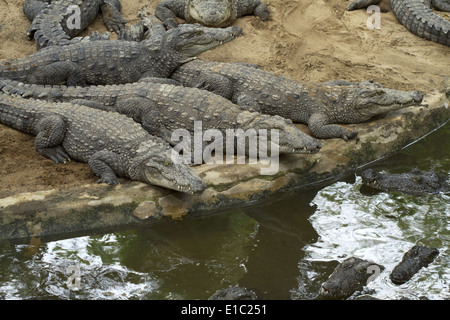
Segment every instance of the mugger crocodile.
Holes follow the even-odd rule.
[[[236,130],[241,129],[245,132],[250,129],[257,130],[265,130],[277,129],[279,133],[279,153],[317,153],[322,146],[320,141],[300,131],[290,120],[277,116],[272,116],[255,112],[243,111],[230,101],[216,94],[203,90],[167,84],[149,83],[142,82],[120,85],[77,87],[55,86],[44,86],[20,83],[15,81],[0,78],[0,91],[13,95],[17,95],[27,98],[36,98],[49,101],[77,102],[95,108],[126,114],[141,124],[150,133],[161,137],[170,144],[174,130],[185,129],[193,135],[195,131],[195,121],[202,121],[202,130],[217,129],[226,135],[227,130]]]
[[[402,258],[401,262],[393,269],[390,275],[390,278],[392,282],[399,285],[404,283],[410,280],[421,268],[426,267],[435,260],[435,258],[439,255],[439,251],[437,248],[422,246],[420,245],[416,245],[406,252]]]
[[[222,96],[239,105],[241,109],[256,111],[271,115],[278,115],[291,120],[296,123],[306,123],[315,138],[340,138],[347,140],[355,137],[358,133],[335,124],[348,124],[365,122],[375,116],[409,106],[420,104],[424,95],[416,91],[402,91],[385,88],[379,84],[368,81],[359,83],[349,82],[340,80],[328,82],[324,84],[310,84],[304,85],[299,83],[260,69],[255,66],[242,63],[218,63],[197,59],[179,66],[170,77],[184,86],[202,88]]]
[[[441,192],[444,193],[450,193],[450,187],[447,182],[447,176],[439,174],[435,172],[425,171],[418,169],[414,169],[407,173],[391,174],[378,172],[371,169],[366,169],[361,173],[362,183],[369,187],[387,192],[401,192],[415,195],[436,194]]]
[[[101,178],[97,182],[113,185],[119,184],[118,176],[188,193],[198,193],[203,191],[206,187],[204,182],[188,165],[176,164],[171,160],[172,148],[164,141],[149,134],[138,124],[131,119],[118,113],[108,112],[70,103],[54,103],[18,97],[0,93],[0,123],[26,133],[36,136],[35,145],[38,153],[58,163],[66,162],[69,158],[87,163],[94,173]]]
[[[163,22],[166,28],[177,28],[177,17],[184,19],[188,23],[199,23],[209,27],[223,27],[228,26],[241,16],[248,15],[256,15],[263,21],[268,21],[270,18],[270,14],[266,5],[261,0],[162,0],[155,9],[155,16]]]
[[[355,291],[359,291],[371,281],[375,278],[385,269],[384,266],[377,264],[373,262],[355,257],[349,257],[338,265],[330,276],[322,285],[318,298],[321,299],[345,299],[352,295]]]
[[[241,28],[234,26],[222,29],[193,25],[184,24],[178,28],[156,34],[141,42],[116,40],[104,41],[90,41],[61,46],[50,46],[24,58],[5,60],[0,60],[0,78],[6,78],[31,83],[52,85],[53,84],[81,85],[92,84],[116,84],[136,82],[144,78],[151,78],[156,81],[166,80],[175,68],[186,62],[191,60],[197,55],[234,39],[241,34]]]
[[[391,0],[390,4],[394,14],[400,23],[406,27],[411,32],[420,37],[448,46],[450,46],[450,21],[447,20],[435,14],[431,9],[432,6],[441,11],[450,11],[450,0]],[[353,10],[368,7],[366,6],[378,4],[382,0],[358,0],[350,3],[347,10]]]
[[[125,27],[126,20],[122,16],[120,12],[121,7],[120,0],[92,0],[88,1],[78,0],[27,0],[24,5],[23,10],[24,14],[33,22],[27,32],[27,36],[31,39],[35,40],[37,48],[40,49],[50,45],[65,45],[71,43],[71,38],[76,36],[93,22],[100,10],[106,26],[109,31],[113,31],[117,33]],[[79,13],[79,15],[72,21],[72,16]],[[73,22],[79,22],[78,26]],[[80,11],[73,10],[75,8]]]

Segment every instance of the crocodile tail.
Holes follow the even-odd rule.
[[[448,46],[450,46],[450,22],[435,14],[431,9],[429,0],[391,0],[391,6],[394,14],[400,23],[405,26],[408,30],[422,38],[429,40]]]

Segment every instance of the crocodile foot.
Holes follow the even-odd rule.
[[[70,160],[70,158],[65,151],[62,146],[55,146],[57,147],[47,148],[42,148],[38,150],[39,153],[44,156],[50,159],[56,163],[65,163]]]
[[[106,184],[115,186],[116,185],[120,185],[120,183],[117,177],[108,176],[104,176],[97,180],[97,183],[101,184],[102,183],[106,183]]]
[[[103,19],[108,30],[117,33],[119,33],[121,29],[124,29],[127,22],[122,16],[117,8],[111,4],[105,4],[102,8]]]

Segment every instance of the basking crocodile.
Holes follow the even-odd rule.
[[[126,22],[120,14],[121,5],[119,0],[93,0],[89,1],[77,0],[27,0],[24,5],[23,10],[25,14],[32,22],[32,26],[28,29],[27,34],[30,39],[34,38],[38,49],[51,45],[66,45],[71,43],[71,38],[76,36],[93,22],[99,11],[102,12],[105,24],[108,30],[118,32],[125,27]],[[79,13],[78,20],[71,18],[73,15]]]
[[[228,26],[241,16],[248,15],[256,15],[263,21],[268,21],[270,18],[270,14],[266,5],[261,0],[164,0],[158,4],[155,10],[155,14],[164,24],[168,28],[173,28],[177,27],[177,17],[184,19],[188,23],[199,23],[209,27],[223,27]]]
[[[317,153],[321,147],[320,141],[309,136],[296,128],[292,121],[278,116],[272,116],[261,114],[256,112],[242,111],[234,104],[228,100],[215,94],[203,90],[167,84],[149,83],[134,83],[122,85],[77,87],[53,86],[43,86],[20,83],[10,80],[0,80],[0,91],[13,95],[19,95],[25,98],[37,98],[45,100],[70,102],[82,100],[85,105],[106,110],[117,111],[127,115],[143,125],[146,130],[155,135],[162,137],[166,142],[171,142],[173,130],[185,129],[193,135],[195,132],[194,121],[202,121],[202,130],[217,129],[225,135],[228,129],[241,129],[245,132],[249,129],[257,130],[262,129],[279,129],[279,153]]]
[[[384,270],[384,267],[375,263],[355,257],[348,258],[338,265],[328,279],[322,284],[320,293],[319,294],[319,298],[326,299],[343,299],[347,298],[355,292],[362,290],[365,285],[372,280]]]
[[[36,136],[35,145],[38,153],[58,163],[64,162],[70,158],[79,161],[88,163],[93,172],[100,177],[98,182],[114,185],[120,184],[116,176],[123,177],[188,193],[202,192],[205,188],[205,184],[200,178],[189,166],[182,164],[175,164],[171,159],[172,149],[167,143],[143,130],[141,126],[126,116],[112,112],[107,112],[79,105],[68,103],[53,103],[37,100],[11,96],[0,92],[0,123]]]
[[[433,262],[435,258],[439,255],[439,250],[435,248],[425,247],[426,246],[415,245],[409,250],[404,255],[401,262],[393,269],[390,275],[391,281],[396,284],[402,284],[410,280],[422,267],[426,267]]]
[[[433,194],[450,192],[450,188],[446,181],[448,177],[434,172],[423,171],[418,169],[413,169],[410,173],[392,174],[384,174],[370,169],[366,169],[361,173],[362,183],[372,188],[388,192],[396,192],[394,191],[417,195],[428,194]]]
[[[408,30],[422,38],[440,43],[445,45],[450,46],[450,21],[447,20],[437,15],[431,10],[431,6],[441,11],[450,11],[450,0],[391,0],[390,4],[394,14],[400,23],[405,26]],[[348,10],[353,10],[363,8],[372,5],[377,4],[382,0],[357,0],[349,4]]]
[[[364,122],[375,116],[391,111],[420,103],[423,97],[421,93],[414,91],[409,92],[389,89],[385,88],[378,84],[368,82],[354,83],[343,81],[336,81],[318,85],[313,84],[303,85],[299,83],[260,69],[255,66],[239,63],[216,63],[198,59],[184,64],[176,69],[170,77],[185,86],[203,88],[220,95],[239,105],[243,110],[252,110],[272,115],[279,115],[298,123],[306,123],[314,137],[321,138],[340,138],[347,140],[356,136],[357,132],[351,131],[335,124],[347,124]]]
[[[148,39],[140,42],[115,40],[107,41],[90,41],[62,46],[50,46],[22,59],[0,60],[0,77],[38,84],[60,84],[75,85],[98,84],[115,84],[135,82],[143,78],[167,78],[176,67],[192,59],[195,55],[216,47],[237,37],[241,33],[241,28],[234,26],[222,29],[210,28],[198,25],[190,25],[186,24],[178,28],[154,35]]]

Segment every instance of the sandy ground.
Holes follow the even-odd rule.
[[[427,94],[435,90],[444,91],[450,86],[450,48],[420,38],[407,31],[396,19],[392,13],[387,0],[382,0],[381,30],[369,30],[365,23],[370,15],[363,10],[350,12],[345,10],[350,1],[338,0],[264,0],[271,12],[272,20],[264,23],[254,16],[243,17],[235,23],[243,28],[244,32],[241,37],[201,56],[206,59],[217,61],[239,61],[257,64],[262,68],[301,82],[324,82],[335,79],[358,81],[373,79],[391,88],[407,90],[419,90]],[[34,148],[34,138],[0,125],[0,196],[5,196],[17,191],[26,191],[59,188],[90,183],[96,180],[87,165],[73,162],[59,166],[37,154]],[[22,12],[23,0],[0,0],[0,59],[20,58],[36,51],[34,44],[27,39],[26,31],[30,23]],[[145,5],[151,14],[160,0],[123,0],[122,13],[130,24],[138,21],[138,11]],[[102,32],[106,30],[100,15],[84,35],[96,30]],[[450,18],[448,13],[439,13],[443,17]]]

